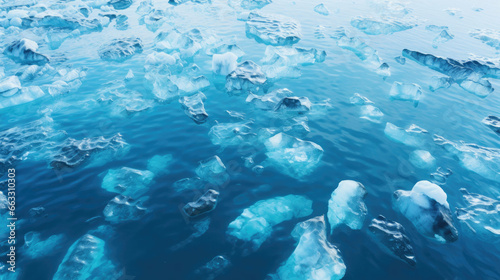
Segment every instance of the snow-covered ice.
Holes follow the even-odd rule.
[[[344,224],[354,230],[358,230],[362,228],[366,216],[368,211],[364,201],[367,194],[365,187],[361,183],[350,180],[344,180],[339,183],[337,188],[332,192],[330,200],[328,202],[328,211],[327,215],[330,226],[331,232],[333,232],[335,228],[342,224]]]

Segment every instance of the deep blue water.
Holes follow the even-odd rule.
[[[210,3],[189,2],[174,6],[165,1],[153,1],[154,8],[168,11],[162,27],[154,33],[141,23],[136,11],[141,1],[136,1],[127,9],[116,11],[103,3],[94,4],[90,16],[104,22],[102,14],[122,14],[128,17],[128,30],[117,30],[115,19],[100,31],[67,38],[58,49],[50,49],[46,38],[49,28],[36,27],[22,28],[4,26],[0,31],[0,43],[4,47],[15,40],[27,38],[37,42],[41,53],[51,58],[50,66],[57,68],[85,69],[86,74],[80,87],[62,95],[47,95],[28,103],[1,109],[2,118],[1,131],[24,125],[50,115],[53,130],[67,132],[62,138],[80,139],[121,134],[130,151],[120,157],[106,156],[105,165],[94,166],[100,154],[93,155],[80,166],[58,170],[49,166],[55,151],[29,147],[22,151],[26,159],[6,164],[7,168],[15,167],[17,186],[16,197],[19,226],[16,232],[19,251],[24,244],[23,235],[31,231],[40,232],[42,239],[61,233],[65,236],[57,246],[49,247],[51,255],[30,259],[18,253],[17,279],[52,279],[70,246],[80,237],[102,225],[110,225],[114,233],[105,235],[107,257],[131,279],[208,279],[193,272],[218,255],[225,255],[232,263],[217,279],[265,279],[268,274],[274,274],[295,249],[296,243],[290,234],[296,223],[327,213],[329,196],[341,180],[353,180],[363,183],[368,193],[365,199],[368,213],[361,231],[339,226],[327,239],[340,250],[347,269],[343,279],[500,279],[500,235],[492,233],[487,241],[470,232],[457,218],[455,209],[467,207],[460,188],[498,200],[500,194],[500,153],[496,150],[486,162],[492,165],[493,178],[487,178],[465,167],[458,158],[433,142],[432,135],[436,134],[456,143],[460,141],[500,150],[500,136],[481,122],[487,115],[500,116],[499,79],[487,78],[495,90],[483,99],[455,85],[434,92],[429,89],[431,77],[444,75],[408,59],[403,66],[394,60],[405,48],[457,60],[468,60],[473,55],[499,61],[499,4],[494,1],[414,1],[404,4],[415,27],[390,34],[368,35],[353,27],[350,22],[355,15],[381,17],[385,8],[374,1],[322,1],[331,12],[327,17],[313,11],[320,1],[275,1],[257,11],[285,15],[301,23],[301,39],[294,47],[314,48],[326,51],[325,62],[297,66],[302,74],[297,78],[280,78],[267,81],[269,89],[289,88],[296,96],[307,96],[313,103],[329,99],[332,109],[308,115],[310,131],[303,139],[320,145],[324,151],[321,161],[307,177],[297,178],[281,173],[279,167],[266,166],[260,176],[244,165],[244,158],[253,154],[258,165],[266,159],[264,146],[246,143],[224,148],[213,144],[208,134],[211,127],[218,123],[238,122],[225,111],[239,112],[255,122],[253,129],[280,126],[280,116],[257,109],[245,101],[246,94],[231,95],[224,88],[225,78],[211,73],[211,58],[203,47],[194,57],[183,60],[196,63],[211,85],[201,91],[208,97],[203,103],[210,118],[203,124],[197,124],[187,116],[176,98],[162,102],[152,94],[151,82],[144,78],[146,57],[154,51],[157,32],[173,27],[182,32],[195,28],[212,32],[222,43],[235,43],[246,53],[238,61],[252,60],[260,65],[267,46],[245,34],[244,8],[234,9],[225,1],[214,0]],[[459,237],[455,243],[442,244],[421,235],[410,221],[392,208],[392,193],[399,189],[409,190],[419,180],[430,180],[437,167],[448,168],[453,171],[441,188],[446,192]],[[103,217],[103,209],[116,194],[100,188],[108,169],[128,167],[144,170],[151,156],[171,154],[173,158],[168,174],[158,175],[146,194],[149,198],[143,205],[149,212],[138,220],[111,225]],[[304,195],[313,201],[313,214],[303,218],[294,218],[275,226],[272,234],[256,252],[247,253],[248,245],[233,244],[226,235],[227,226],[246,208],[258,201],[288,194]],[[194,226],[200,219],[186,219],[181,212],[182,206],[203,194],[198,190],[178,192],[171,185],[182,178],[194,177],[199,161],[218,155],[226,167],[230,180],[219,189],[220,194],[216,208],[203,217],[211,219],[208,231],[175,250],[171,249],[195,232]],[[381,214],[403,225],[414,249],[417,264],[414,268],[390,253],[368,230],[369,221]],[[433,168],[417,168],[407,160],[416,148],[392,141],[384,133],[386,121],[405,128],[413,123],[429,131],[429,139],[420,149],[429,151],[437,160]],[[126,82],[126,89],[138,91],[144,100],[151,100],[152,108],[135,114],[114,113],[116,102],[99,102],[100,92],[108,82],[124,79],[130,69],[135,77]],[[340,48],[330,35],[337,27],[344,27],[377,51],[380,58],[390,66],[391,76],[383,78],[349,50]],[[143,41],[143,51],[119,62],[102,60],[97,53],[100,47],[113,39],[134,36]],[[424,92],[416,108],[412,102],[391,100],[389,93],[394,82],[417,83]],[[379,124],[360,118],[360,107],[350,104],[349,99],[356,92],[370,99],[385,114]],[[496,29],[497,49],[469,35],[473,29]],[[438,33],[426,30],[427,25],[447,26],[454,38],[433,48],[432,42]],[[94,3],[90,1],[49,2],[45,6],[57,12]],[[26,68],[2,54],[0,64],[7,77]],[[23,86],[44,85],[61,78],[51,74],[20,82]],[[29,210],[35,207],[45,207],[45,213],[39,217],[30,218]],[[0,18],[6,18],[12,1],[1,3]],[[491,224],[498,227],[500,218],[498,211],[491,214]],[[28,5],[17,8],[37,14],[38,6]],[[314,36],[318,25],[324,26],[325,36]],[[459,15],[451,15],[444,10],[452,8],[460,9]],[[10,279],[10,272],[4,271],[0,279]],[[62,144],[62,139],[40,138]],[[8,174],[3,169],[3,181]]]

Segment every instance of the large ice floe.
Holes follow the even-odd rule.
[[[447,200],[447,196],[443,189],[437,185],[427,181],[418,181],[410,191],[398,190],[393,193],[393,207],[411,221],[417,230],[424,236],[435,240],[441,243],[448,243],[455,242],[458,238],[458,232],[453,222],[452,214]]]
[[[312,201],[304,196],[294,195],[281,196],[259,201],[244,210],[242,214],[229,224],[227,232],[228,235],[240,240],[251,243],[254,250],[256,250],[271,236],[274,226],[288,220],[309,216],[312,212]]]
[[[97,280],[114,279],[119,279],[122,273],[119,271],[108,257],[105,241],[90,234],[85,234],[71,245],[56,272],[53,279],[56,280],[79,279],[93,279]]]
[[[323,155],[323,149],[317,143],[302,140],[281,132],[264,141],[266,149],[267,163],[277,168],[278,171],[295,178],[302,178],[312,173],[316,168],[320,162]]]
[[[410,125],[407,129],[401,128],[387,121],[384,131],[385,135],[391,140],[395,142],[401,143],[407,146],[414,147],[421,147],[425,145],[429,137],[429,133],[422,128],[414,124]]]
[[[102,46],[101,47],[98,52],[101,59],[108,61],[122,61],[132,56],[137,53],[141,53],[143,49],[143,45],[141,39],[134,37],[127,38],[115,39],[109,43]]]
[[[18,63],[23,64],[32,64],[41,65],[45,64],[49,62],[49,58],[42,54],[37,52],[38,50],[38,44],[31,40],[25,38],[13,42],[6,47],[3,53],[8,57]]]
[[[237,66],[232,72],[227,75],[226,79],[226,83],[225,87],[228,93],[233,94],[237,94],[246,93],[250,91],[259,91],[260,89],[265,83],[267,79],[266,76],[259,65],[252,61],[244,61]]]
[[[327,215],[330,226],[331,232],[340,225],[344,224],[354,230],[358,230],[362,228],[366,216],[368,211],[363,199],[368,195],[365,188],[361,183],[350,180],[344,180],[339,183],[337,188],[332,192],[330,200],[328,202],[328,211]]]
[[[297,241],[297,245],[291,256],[279,267],[276,274],[271,276],[274,280],[301,280],[305,279],[314,280],[338,280],[344,277],[346,270],[346,266],[338,249],[327,240],[324,216],[319,216],[297,224],[291,234],[293,238]]]
[[[389,220],[380,214],[378,217],[372,220],[368,228],[375,235],[379,241],[395,255],[410,265],[415,266],[416,264],[415,254],[413,248],[410,243],[410,239],[406,235],[404,227],[400,224],[394,221]]]
[[[468,192],[465,188],[460,189],[466,204],[464,208],[457,208],[456,214],[458,219],[462,225],[463,230],[468,233],[474,238],[478,238],[489,243],[496,243],[500,242],[500,200],[491,198],[483,195]]]
[[[500,182],[500,149],[494,148],[483,147],[476,144],[462,142],[464,141],[456,142],[450,141],[439,135],[434,135],[434,142],[453,155],[460,163],[463,167],[495,182]]]
[[[298,42],[301,38],[301,27],[299,22],[294,19],[282,15],[251,12],[248,16],[246,23],[246,31],[248,36],[255,38],[258,42],[270,45],[280,46],[287,45],[292,45]]]
[[[369,35],[391,34],[393,33],[410,29],[416,26],[417,24],[407,19],[401,19],[386,17],[383,19],[378,19],[371,17],[366,17],[358,16],[354,18],[350,22],[352,26]]]

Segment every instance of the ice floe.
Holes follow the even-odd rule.
[[[436,159],[431,155],[429,151],[423,150],[415,150],[410,154],[409,159],[410,163],[416,167],[419,168],[424,169],[428,169],[434,167],[436,163]]]
[[[421,87],[417,84],[413,83],[408,83],[394,82],[392,86],[390,91],[390,95],[391,99],[396,100],[408,101],[413,102],[415,108],[418,104],[421,96],[423,92]]]
[[[148,191],[150,186],[153,181],[154,175],[151,171],[145,170],[140,170],[127,167],[123,167],[119,169],[109,169],[103,179],[101,187],[106,190],[112,192],[135,198],[138,198]]]
[[[226,78],[226,83],[225,87],[228,93],[237,94],[246,93],[250,91],[257,91],[265,84],[267,79],[266,76],[259,65],[252,61],[245,61],[237,65],[235,70],[228,74]]]
[[[331,232],[333,232],[335,228],[342,224],[344,224],[354,230],[358,230],[362,228],[364,220],[368,212],[364,200],[367,194],[365,187],[361,183],[350,180],[344,180],[339,183],[337,188],[332,192],[330,200],[328,202],[328,211],[327,215],[330,226]]]
[[[414,147],[419,147],[424,146],[429,135],[427,131],[421,128],[414,124],[410,125],[407,129],[400,128],[391,123],[387,122],[384,131],[385,135],[390,139],[396,142],[401,143],[407,146]]]
[[[369,35],[390,34],[410,29],[416,26],[416,23],[410,21],[406,19],[399,19],[386,17],[382,20],[371,17],[363,17],[359,16],[354,18],[350,22],[352,26]]]

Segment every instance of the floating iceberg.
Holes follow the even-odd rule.
[[[350,180],[345,180],[340,182],[337,188],[332,192],[330,200],[328,202],[328,211],[327,216],[330,224],[331,232],[341,224],[345,224],[353,230],[358,230],[362,228],[364,220],[367,214],[367,208],[364,202],[364,199],[367,194],[365,187],[361,183]]]
[[[319,14],[326,16],[327,16],[331,13],[330,12],[326,6],[322,3],[314,7],[314,11]]]
[[[226,167],[218,156],[214,156],[202,161],[201,161],[195,171],[198,176],[203,180],[215,186],[221,186],[225,184],[229,180],[229,176],[226,171]]]
[[[53,235],[44,240],[41,239],[40,233],[36,232],[29,232],[24,235],[23,255],[31,259],[34,259],[47,256],[55,253],[61,249],[63,238],[64,240],[64,235],[61,234],[57,235]]]
[[[89,234],[86,234],[72,244],[58,268],[54,276],[53,280],[82,279],[93,279],[97,280],[114,279],[119,279],[122,273],[118,271],[113,263],[108,259],[105,241]]]
[[[390,95],[391,99],[396,100],[408,101],[413,102],[413,103],[415,107],[418,105],[420,98],[422,94],[422,89],[418,84],[412,83],[408,83],[394,82],[392,86],[390,91]]]
[[[364,105],[360,107],[360,118],[368,120],[375,123],[380,123],[384,115],[380,109],[379,108],[372,105]]]
[[[448,140],[438,135],[434,135],[434,142],[438,145],[443,147],[447,151],[455,156],[460,162],[463,167],[495,182],[500,182],[500,149],[483,147],[476,144],[465,143],[461,141],[457,143]]]
[[[383,20],[379,20],[371,17],[363,17],[357,16],[350,21],[352,26],[369,35],[391,34],[393,33],[410,29],[416,26],[416,24],[408,20],[404,20],[387,17],[386,16]]]
[[[179,101],[184,109],[185,113],[198,124],[206,122],[208,115],[205,110],[203,102],[207,97],[201,92],[196,94],[191,96],[185,96],[180,98]]]
[[[217,199],[220,193],[212,189],[210,189],[195,201],[187,203],[183,208],[185,214],[190,217],[196,217],[214,210],[217,204]]]
[[[295,195],[289,195],[281,197],[277,197],[259,201],[244,210],[242,214],[229,224],[227,234],[236,238],[253,244],[253,249],[257,250],[265,240],[267,240],[272,233],[273,227],[280,223],[296,218],[306,217],[312,213],[312,201],[303,196]]]
[[[396,142],[401,143],[407,146],[414,147],[420,147],[426,145],[426,139],[428,135],[428,132],[414,124],[413,124],[407,129],[400,128],[391,123],[387,122],[384,131],[385,135],[390,139]]]
[[[469,33],[471,37],[475,38],[492,47],[498,50],[500,50],[500,31],[496,30],[486,29],[476,29],[474,30]]]
[[[393,205],[394,209],[400,212],[409,220],[413,223],[416,228],[422,235],[442,243],[450,243],[458,240],[458,232],[453,223],[453,218],[447,200],[447,195],[439,186],[428,181],[420,181],[416,183],[411,191],[398,190],[393,193]]]
[[[465,188],[460,189],[467,204],[465,208],[457,208],[457,219],[464,225],[463,227],[465,231],[472,234],[475,237],[489,243],[498,243],[500,240],[500,201],[479,194],[469,193]]]
[[[131,168],[123,167],[119,169],[109,169],[103,179],[101,187],[105,190],[134,198],[138,198],[148,191],[150,186],[153,181],[154,175],[151,171],[145,170],[139,170]]]
[[[266,82],[266,75],[262,72],[261,67],[252,61],[246,61],[239,64],[236,69],[229,74],[226,78],[226,83],[225,87],[228,92],[234,94],[247,93],[245,92],[257,90]]]
[[[212,57],[212,70],[215,74],[219,75],[223,75],[225,76],[232,72],[236,69],[238,63],[237,62],[238,57],[234,54],[230,52],[222,54],[214,54]]]
[[[208,280],[212,280],[216,278],[224,272],[231,264],[229,260],[224,256],[220,255],[215,257],[207,263],[195,271],[195,274],[204,279]]]
[[[116,39],[111,41],[111,42],[100,47],[99,51],[99,55],[101,59],[108,61],[122,61],[129,58],[137,53],[141,53],[143,49],[143,45],[141,39],[135,37],[126,38]]]
[[[410,154],[409,159],[410,163],[414,165],[415,167],[423,169],[428,169],[434,167],[436,163],[436,160],[428,151],[424,150],[415,150]]]
[[[49,62],[49,58],[46,56],[37,52],[38,48],[38,44],[31,40],[24,38],[23,39],[13,42],[6,47],[3,53],[8,57],[18,63],[23,64],[32,64],[41,65],[45,64]]]
[[[208,134],[211,140],[214,145],[218,145],[222,147],[232,146],[236,146],[247,142],[251,142],[255,136],[255,133],[252,132],[252,128],[250,126],[254,122],[250,121],[242,121],[244,122],[230,123],[220,123],[213,126],[210,130]]]
[[[319,216],[297,224],[291,234],[298,243],[293,253],[288,259],[278,270],[273,279],[280,280],[300,280],[304,279],[313,280],[339,280],[344,277],[346,270],[346,266],[338,249],[327,240],[324,216]]]
[[[496,116],[489,116],[482,120],[482,123],[489,127],[490,128],[495,132],[498,134],[500,134],[500,118]]]
[[[267,139],[264,143],[267,150],[266,155],[270,163],[276,167],[281,172],[292,177],[301,178],[312,173],[319,163],[323,155],[323,149],[316,143],[299,139],[283,133],[279,133]]]
[[[142,198],[138,200],[133,199],[122,195],[118,195],[109,202],[104,209],[103,213],[105,220],[113,224],[116,224],[125,222],[138,220],[142,218],[147,212],[146,208],[142,207],[142,203],[148,198]]]
[[[404,227],[400,224],[394,221],[390,221],[380,214],[377,218],[373,219],[369,226],[369,230],[379,239],[381,243],[391,251],[398,257],[412,266],[416,265],[415,253],[406,234]]]
[[[301,37],[301,27],[299,22],[291,18],[281,15],[251,12],[246,22],[246,31],[248,36],[255,38],[258,42],[270,45],[292,45],[298,42]]]

